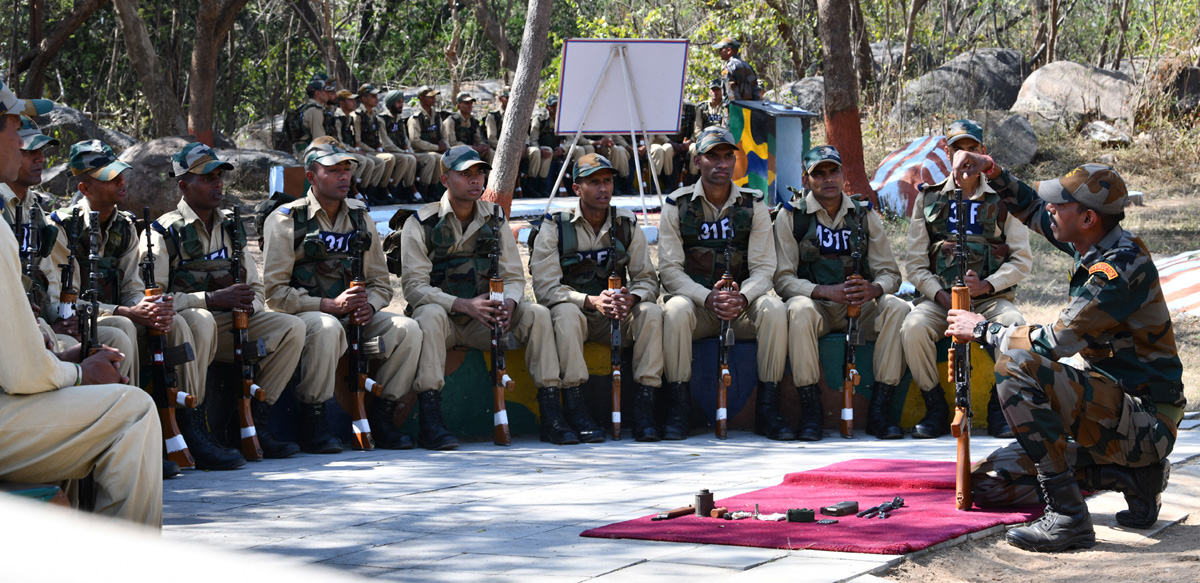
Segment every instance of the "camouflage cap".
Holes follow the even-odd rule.
[[[34,117],[50,112],[54,105],[52,101],[43,99],[20,99],[0,80],[0,115],[23,115],[29,117]]]
[[[456,98],[456,103],[469,102],[474,102],[475,98],[471,94],[467,92],[460,92]]]
[[[492,167],[487,163],[481,160],[478,152],[470,146],[460,145],[449,149],[442,155],[441,162],[444,169],[461,172],[473,166],[481,164],[486,166],[489,171]]]
[[[1106,214],[1120,214],[1126,205],[1127,193],[1126,186],[1121,176],[1111,167],[1099,164],[1086,164],[1076,168],[1065,176],[1053,180],[1036,182],[1034,186],[1040,198],[1047,202],[1057,204],[1077,202],[1087,208]]]
[[[336,95],[337,99],[357,99],[359,96],[356,94],[352,93],[348,90],[343,89],[343,90],[338,91]]]
[[[417,97],[424,97],[428,95],[439,95],[438,91],[429,86],[425,85],[418,88],[417,93]]]
[[[18,135],[21,141],[21,149],[27,151],[32,151],[40,149],[47,146],[56,146],[60,145],[60,141],[54,138],[44,135],[33,121],[29,117],[21,116],[21,126],[18,131]]]
[[[334,91],[336,88],[336,84],[328,78],[327,74],[318,72],[311,78],[307,86],[308,89],[328,91]]]
[[[381,93],[381,91],[375,88],[372,84],[364,83],[358,88],[357,93],[359,96],[372,95],[377,95]]]
[[[97,139],[77,142],[71,146],[69,156],[69,166],[73,176],[79,176],[85,174],[104,182],[112,180],[125,170],[132,167],[127,164],[118,160],[111,147],[102,141]]]
[[[385,106],[388,107],[397,102],[403,102],[404,98],[404,94],[402,90],[391,90],[384,94],[382,100]]]
[[[697,153],[703,154],[717,146],[727,144],[740,151],[740,148],[737,141],[729,130],[718,126],[710,126],[702,130],[696,141],[697,149]]]
[[[842,167],[842,160],[838,151],[833,146],[825,145],[812,147],[804,156],[803,161],[804,173],[808,174],[819,164],[825,162],[830,162],[835,163],[838,167]]]
[[[306,167],[313,162],[317,162],[324,166],[332,166],[348,160],[356,165],[359,161],[346,151],[340,142],[330,136],[326,136],[315,140],[304,150],[304,162]]]
[[[721,79],[717,78],[710,81],[708,85],[708,89],[723,89],[723,84]]]
[[[966,138],[970,138],[983,145],[983,128],[976,122],[969,119],[959,119],[951,124],[946,135],[948,144],[952,144],[959,140]]]
[[[739,41],[730,37],[725,37],[713,44],[714,49],[719,49],[729,47],[736,49],[740,48],[741,44]]]
[[[559,101],[557,95],[552,95],[547,98],[546,103],[546,107],[557,107]]]
[[[598,171],[606,169],[611,171],[613,168],[609,160],[605,156],[593,153],[579,157],[572,171],[572,181],[577,180],[580,178],[588,176]]]
[[[207,174],[219,168],[234,170],[234,165],[226,161],[221,161],[211,147],[199,142],[190,142],[172,157],[172,176],[180,177],[187,173],[202,175]]]

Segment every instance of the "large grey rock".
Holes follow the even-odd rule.
[[[136,140],[127,134],[100,125],[80,111],[62,104],[56,104],[55,108],[49,113],[39,118],[39,125],[43,132],[60,140],[63,144],[64,154],[71,145],[80,141],[98,139],[105,141],[118,153],[137,144]]]
[[[248,150],[273,150],[276,146],[275,134],[282,134],[283,122],[286,115],[280,114],[267,120],[263,120],[242,126],[234,133],[234,144],[237,149]]]
[[[235,170],[225,172],[224,181],[226,189],[263,194],[265,197],[268,193],[270,167],[275,166],[297,166],[301,163],[290,155],[284,152],[276,150],[254,150],[234,149],[234,150],[217,150],[218,157],[234,164]]]
[[[143,207],[150,206],[152,217],[157,217],[175,208],[181,196],[177,183],[169,174],[172,170],[171,157],[192,140],[185,137],[166,137],[135,145],[120,154],[119,159],[133,166],[123,174],[127,187],[125,200],[118,206],[141,217]]]
[[[1037,134],[1027,119],[1021,115],[1006,111],[989,110],[975,113],[975,119],[984,127],[984,141],[988,148],[988,153],[1004,168],[1015,168],[1029,164],[1038,151],[1039,143]]]
[[[1010,110],[1020,112],[1037,112],[1046,117],[1061,117],[1065,114],[1086,114],[1095,113],[1107,119],[1127,119],[1132,115],[1134,84],[1130,77],[1122,73],[1067,61],[1056,61],[1041,67],[1027,78],[1021,88],[1016,102],[1012,106]]]
[[[55,197],[70,199],[74,192],[74,184],[71,173],[66,162],[64,162],[45,169],[42,175],[42,183],[37,187],[41,190]]]
[[[892,117],[924,116],[944,112],[963,112],[975,109],[1008,110],[1015,101],[1027,73],[1023,57],[1019,51],[1010,49],[986,48],[965,53],[907,84],[901,94],[901,100],[892,111]]]
[[[889,43],[884,41],[880,41],[870,44],[875,68],[875,74],[880,77],[890,70],[892,77],[898,76],[903,54],[903,42],[897,42]],[[924,71],[933,67],[934,63],[932,56],[925,47],[913,45],[910,49],[910,54],[908,66],[908,70]]]
[[[819,114],[823,111],[824,95],[824,83],[822,75],[806,78],[785,85],[781,88],[786,101],[794,102],[802,109]]]

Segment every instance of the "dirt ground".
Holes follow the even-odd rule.
[[[1098,581],[1112,582],[1171,583],[1200,581],[1200,508],[1193,505],[1189,519],[1167,528],[1157,535],[1137,545],[1102,543],[1091,549],[1049,554],[1023,551],[1005,542],[1003,533],[909,559],[878,576],[885,579],[905,583],[952,582],[1039,583],[1064,582],[1080,583]],[[1200,460],[1193,458],[1188,465],[1195,466]]]

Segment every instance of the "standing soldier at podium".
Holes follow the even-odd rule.
[[[761,95],[758,85],[758,77],[753,67],[739,57],[740,42],[734,39],[725,37],[713,45],[724,64],[721,72],[724,85],[724,93],[726,106],[731,101],[739,100],[748,101],[761,99]]]

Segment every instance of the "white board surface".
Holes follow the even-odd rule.
[[[606,72],[605,66],[614,47],[625,46],[628,57],[628,68],[636,94],[637,105],[633,107],[634,120],[639,108],[648,133],[677,133],[679,129],[689,43],[686,39],[570,39],[564,42],[556,132],[560,134],[573,134],[581,129],[586,134],[628,134],[631,128],[629,100],[621,58],[615,54]],[[596,96],[586,120],[584,115],[595,90]]]

